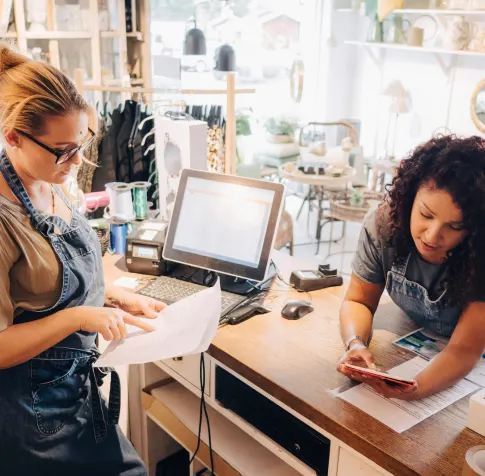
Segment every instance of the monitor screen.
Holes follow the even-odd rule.
[[[249,279],[263,279],[267,267],[281,208],[284,187],[280,184],[264,181],[191,170],[186,170],[179,185],[173,214],[164,248],[164,257],[169,260],[177,261],[208,269]]]

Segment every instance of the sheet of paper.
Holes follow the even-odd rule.
[[[167,227],[167,223],[157,222],[148,221],[144,223],[143,223],[140,229],[145,230],[151,230],[162,231]]]
[[[466,380],[462,380],[455,385],[441,392],[424,399],[415,401],[406,401],[395,399],[387,399],[378,394],[371,388],[363,383],[337,395],[341,398],[367,413],[399,433],[404,431],[440,411],[476,390],[478,386]],[[420,357],[416,357],[392,369],[396,374],[406,378],[412,378],[429,363]]]
[[[477,364],[473,370],[465,377],[466,379],[479,385],[483,387],[485,387],[485,359],[482,357],[481,361]]]
[[[423,328],[420,328],[393,341],[394,344],[400,347],[407,349],[428,360],[430,360],[441,352],[446,346],[448,342],[448,339],[438,335]]]
[[[137,278],[129,277],[121,277],[116,280],[113,284],[117,286],[123,287],[131,289],[135,289],[138,285],[138,280]]]
[[[214,286],[192,295],[167,307],[159,313],[158,318],[149,321],[156,329],[152,332],[147,332],[133,326],[129,326],[127,338],[117,341],[112,341],[96,362],[94,366],[109,366],[144,363],[203,352],[207,350],[216,333],[221,313],[221,292],[219,279]]]
[[[445,338],[423,328],[420,328],[393,341],[394,344],[400,347],[407,349],[428,360],[432,360],[434,358],[445,348],[448,343],[449,339]],[[464,378],[479,385],[485,388],[485,353],[473,370]]]

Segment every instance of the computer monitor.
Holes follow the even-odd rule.
[[[169,225],[163,251],[164,259],[250,280],[261,281],[265,278],[283,204],[284,186],[278,183],[189,169],[184,169],[181,175],[172,215]]]

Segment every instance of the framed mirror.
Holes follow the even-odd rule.
[[[471,116],[474,123],[477,128],[480,132],[485,133],[485,80],[482,80],[477,86],[474,91],[472,95],[471,102]]]

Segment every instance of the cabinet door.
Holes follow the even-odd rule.
[[[337,476],[382,476],[386,473],[377,470],[368,464],[363,457],[361,458],[341,447],[339,450]]]

